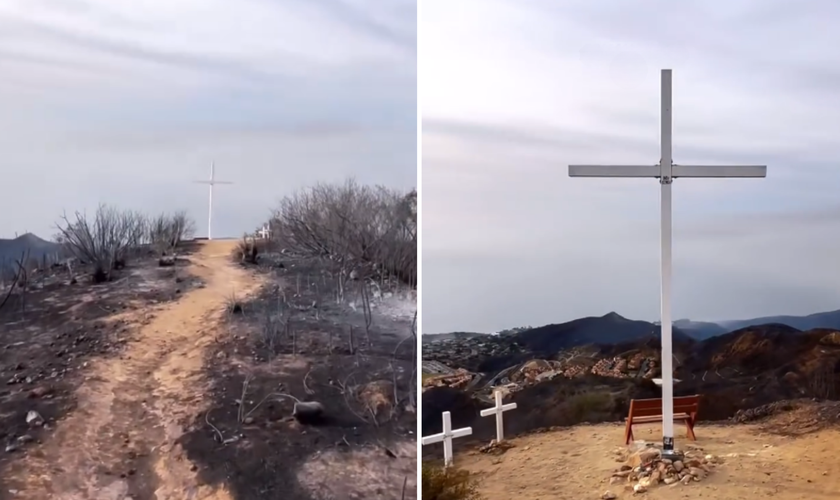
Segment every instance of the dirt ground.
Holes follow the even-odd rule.
[[[347,308],[320,306],[294,316],[294,341],[276,346],[270,356],[255,339],[253,327],[261,321],[251,310],[287,288],[298,302],[310,303],[319,289],[300,285],[299,270],[276,276],[237,264],[230,257],[236,241],[202,242],[173,268],[158,268],[154,262],[132,263],[116,281],[98,286],[55,279],[30,291],[26,312],[16,302],[0,311],[0,375],[7,385],[0,387],[0,435],[6,450],[0,449],[0,499],[111,500],[174,500],[279,498],[309,500],[376,498],[416,498],[416,453],[414,408],[403,401],[412,375],[413,353],[406,342],[405,303],[377,299],[372,328],[366,328],[361,314],[347,316]],[[280,392],[323,403],[326,417],[303,425],[290,417],[292,404],[269,395]],[[355,325],[355,348],[351,354],[340,333]],[[240,304],[239,314],[231,314],[232,303]]]
[[[712,498],[727,500],[769,497],[782,500],[827,500],[837,498],[840,491],[840,463],[837,459],[840,440],[840,428],[815,425],[800,414],[785,414],[762,423],[745,425],[730,424],[698,425],[696,429],[698,441],[693,443],[677,432],[677,448],[695,446],[704,453],[716,455],[723,463],[716,466],[708,477],[699,482],[654,487],[641,495],[625,488],[625,483],[609,484],[611,472],[621,466],[623,426],[616,424],[583,425],[567,429],[535,434],[511,440],[514,447],[497,456],[455,448],[455,464],[476,474],[480,482],[480,490],[487,500],[504,500],[512,498],[526,498],[535,500],[580,499],[598,499],[608,490],[619,498],[642,497],[652,499],[689,499]],[[661,442],[661,431],[657,424],[634,429],[635,440]]]
[[[177,289],[168,303],[144,296],[149,280],[102,285],[102,294],[90,293],[87,300],[75,294],[69,308],[60,307],[44,296],[44,313],[60,315],[54,322],[36,322],[27,328],[45,338],[43,342],[20,341],[9,343],[30,352],[16,352],[15,370],[21,362],[33,373],[43,373],[54,367],[41,386],[36,379],[22,382],[36,387],[26,392],[28,399],[40,387],[49,395],[52,373],[74,371],[63,383],[76,391],[64,397],[65,405],[47,405],[38,410],[47,422],[26,435],[19,432],[6,434],[10,445],[20,447],[4,456],[1,494],[5,498],[50,499],[94,499],[111,500],[155,498],[231,498],[226,492],[198,485],[194,466],[187,460],[177,441],[196,412],[203,410],[207,384],[202,373],[204,352],[214,339],[214,325],[224,310],[224,302],[232,287],[245,295],[259,288],[260,280],[228,262],[233,242],[219,241],[202,244],[179,272],[199,278],[201,285],[188,290]],[[3,416],[13,416],[16,427],[26,423],[26,407],[19,404],[21,391],[13,391],[5,396],[2,407]],[[80,305],[89,303],[103,312],[96,325],[90,325],[91,317],[77,317],[78,326],[67,329],[60,316],[71,316]],[[54,359],[60,354],[38,350],[46,346],[63,353],[60,358],[83,362],[59,369]],[[125,298],[114,307],[107,303],[110,294]],[[81,345],[102,346],[76,353],[71,347]],[[69,339],[69,347],[62,347],[61,339]],[[185,280],[173,275],[171,283]],[[107,332],[98,336],[86,332]]]

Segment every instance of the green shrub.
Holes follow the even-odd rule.
[[[614,401],[612,395],[607,392],[585,392],[569,397],[565,403],[569,417],[574,424],[585,422],[598,422],[604,419],[604,416],[610,414],[614,407]]]
[[[477,490],[477,482],[471,475],[469,471],[451,467],[447,468],[425,461],[422,465],[422,500],[482,500]]]

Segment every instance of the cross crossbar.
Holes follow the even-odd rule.
[[[503,404],[503,395],[501,391],[497,390],[494,393],[495,406],[480,411],[480,416],[484,417],[496,415],[496,422],[497,442],[502,442],[504,437],[503,416],[503,412],[512,410],[518,408],[516,403]]]
[[[767,167],[762,165],[740,165],[736,166],[708,165],[672,165],[672,178],[766,178]],[[569,165],[569,177],[618,178],[661,178],[661,167],[657,165]]]

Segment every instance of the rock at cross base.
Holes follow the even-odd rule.
[[[616,484],[623,481],[628,483],[627,488],[637,493],[641,493],[662,483],[670,485],[680,482],[686,485],[706,478],[716,464],[722,463],[721,459],[714,455],[703,455],[702,449],[695,447],[686,451],[684,460],[677,460],[673,462],[668,459],[663,459],[660,450],[655,447],[636,448],[627,459],[627,463],[614,471],[610,480],[610,484]]]
[[[631,454],[626,461],[627,465],[633,468],[639,467],[650,463],[660,458],[661,454],[660,450],[653,448],[644,448]]]
[[[479,448],[479,452],[489,454],[498,455],[502,454],[509,449],[515,447],[511,442],[507,441],[498,442],[495,438],[487,445],[483,446]]]

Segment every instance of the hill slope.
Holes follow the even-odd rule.
[[[673,326],[679,329],[688,335],[698,340],[703,340],[712,337],[724,334],[731,331],[717,323],[711,322],[694,321],[687,319],[681,319],[673,322]]]
[[[511,337],[519,344],[532,352],[550,355],[564,349],[589,344],[608,345],[639,341],[660,336],[660,326],[641,320],[630,320],[612,312],[600,317],[590,317],[582,318],[565,323],[547,325],[515,334]],[[692,338],[678,328],[673,328],[673,337],[676,342],[690,342]]]
[[[14,260],[19,259],[28,251],[31,259],[39,260],[46,256],[58,255],[61,250],[61,246],[55,243],[47,241],[31,233],[30,232],[13,239],[0,239],[0,268],[11,264]]]

